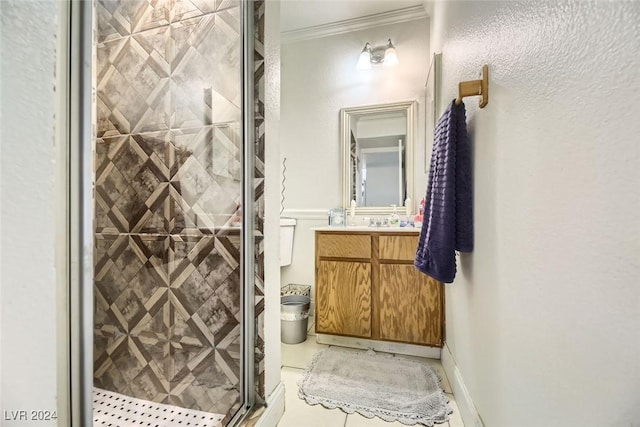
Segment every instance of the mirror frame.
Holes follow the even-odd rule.
[[[417,135],[417,109],[418,104],[416,100],[389,103],[342,108],[340,112],[341,124],[341,151],[342,189],[342,206],[349,212],[351,197],[350,191],[351,185],[350,156],[350,133],[352,116],[367,114],[377,114],[387,112],[406,111],[407,119],[406,150],[405,171],[407,179],[407,196],[412,199],[410,211],[414,212],[414,160],[415,142]],[[356,215],[388,215],[393,212],[393,208],[389,206],[373,206],[369,207],[357,206],[355,210]],[[398,214],[403,215],[405,210],[398,205]]]

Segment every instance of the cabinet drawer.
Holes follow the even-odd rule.
[[[333,257],[359,259],[367,259],[371,257],[371,240],[369,234],[339,234],[333,233],[327,234],[317,233],[316,238],[317,252],[320,257]]]
[[[419,239],[419,235],[413,235],[401,236],[395,235],[391,236],[387,235],[381,235],[379,238],[379,258],[385,260],[390,260],[409,261],[414,260]]]

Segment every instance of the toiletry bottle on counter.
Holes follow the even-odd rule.
[[[394,204],[392,204],[393,211],[389,219],[389,222],[391,226],[395,226],[395,227],[399,226],[399,224],[400,220],[396,210],[396,205]]]
[[[404,206],[405,206],[405,215],[406,215],[409,220],[412,214],[412,207],[411,205],[412,201],[410,198],[406,198]]]
[[[351,200],[350,205],[350,214],[349,216],[347,225],[353,226],[357,225],[355,223],[355,216],[356,202],[355,200]]]
[[[424,197],[420,202],[419,212],[414,218],[415,227],[422,227],[424,209],[425,205],[425,202]]]
[[[400,226],[403,227],[414,227],[414,219],[412,209],[412,202],[410,198],[406,198],[404,203],[405,211],[405,217],[400,219]]]

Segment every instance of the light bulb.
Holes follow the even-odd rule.
[[[398,64],[399,62],[396,50],[390,39],[388,41],[387,48],[385,52],[384,60],[383,64],[386,66],[393,66]]]
[[[385,56],[383,64],[386,66],[393,66],[398,64],[399,62],[395,48],[390,48],[385,51]]]
[[[359,59],[357,65],[357,69],[360,70],[366,70],[371,68],[371,58],[370,47],[369,43],[366,43],[359,57]]]

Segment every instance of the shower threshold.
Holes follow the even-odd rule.
[[[160,427],[184,426],[193,427],[221,427],[224,415],[210,413],[182,408],[175,406],[147,401],[127,396],[98,388],[93,389],[93,423],[94,427],[106,426],[119,427],[137,426]]]

